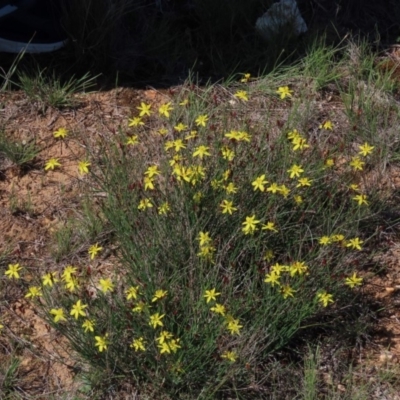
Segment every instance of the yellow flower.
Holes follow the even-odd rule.
[[[139,143],[138,138],[138,136],[137,135],[133,135],[129,137],[128,137],[125,144],[127,145],[131,145],[133,146]]]
[[[202,257],[207,259],[211,259],[215,251],[216,250],[214,246],[210,245],[205,245],[207,246],[202,246],[199,253],[196,254],[200,257]]]
[[[168,291],[166,291],[159,289],[158,291],[157,289],[153,297],[152,302],[156,302],[158,300],[163,298],[167,295]]]
[[[231,131],[225,134],[224,136],[232,140],[239,140],[240,138],[240,132],[232,130]]]
[[[229,213],[231,216],[233,212],[237,210],[237,208],[233,206],[233,202],[225,199],[225,201],[224,199],[220,205],[221,209],[222,207],[222,214]]]
[[[232,172],[229,168],[228,170],[224,171],[222,178],[223,181],[227,181],[229,178]]]
[[[285,272],[290,271],[290,267],[285,265],[282,265],[278,263],[275,263],[271,268],[271,274],[273,273],[279,276],[281,276],[282,272]]]
[[[248,101],[248,99],[247,92],[243,90],[239,90],[234,94],[234,98],[235,97],[239,99],[244,101]]]
[[[140,117],[135,117],[131,119],[129,119],[129,123],[128,126],[130,127],[134,126],[132,127],[143,126],[144,124],[144,123]]]
[[[175,154],[171,160],[169,160],[169,164],[172,168],[175,165],[179,164],[179,163],[184,160],[183,159],[182,155],[178,154]]]
[[[328,168],[333,167],[335,163],[333,159],[328,159],[326,160],[325,161],[325,167]]]
[[[114,284],[112,282],[110,278],[106,278],[108,279],[100,279],[99,282],[100,286],[100,290],[104,293],[107,293],[108,291],[112,292],[114,288]]]
[[[216,297],[220,295],[221,294],[220,292],[216,292],[216,289],[214,288],[210,290],[206,290],[204,295],[203,296],[205,299],[206,297],[206,302],[209,303],[211,301],[216,301]]]
[[[354,249],[361,250],[361,245],[363,242],[357,236],[356,238],[350,239],[348,241],[346,245],[346,247],[350,247]]]
[[[256,220],[256,218],[254,214],[253,216],[247,217],[246,218],[245,222],[242,223],[243,227],[242,230],[246,235],[249,234],[253,234],[257,229],[256,225],[260,223],[260,220]]]
[[[160,106],[158,111],[161,116],[166,116],[164,117],[169,118],[170,116],[170,111],[174,110],[173,109],[172,105],[171,107],[171,102],[169,102]]]
[[[176,132],[181,132],[188,128],[188,126],[184,124],[181,121],[180,123],[175,126],[174,125],[174,130],[178,131]]]
[[[61,308],[57,308],[59,309],[52,309],[50,310],[50,314],[54,315],[54,322],[56,322],[56,323],[60,321],[66,321],[66,319],[64,315],[64,310]]]
[[[155,340],[160,344],[161,344],[169,340],[173,337],[172,333],[169,332],[165,330],[163,330],[160,334]]]
[[[173,169],[173,175],[176,175],[178,181],[182,181],[183,180],[187,182],[190,182],[191,180],[191,172],[189,169],[178,164],[176,164]]]
[[[107,350],[107,346],[109,345],[109,342],[107,338],[108,336],[108,334],[104,335],[106,336],[95,336],[95,342],[96,340],[95,346],[98,347],[99,352],[104,352],[102,351]]]
[[[331,121],[330,120],[326,120],[323,124],[319,125],[319,128],[322,129],[329,130],[333,130],[333,125]]]
[[[8,268],[5,272],[5,275],[8,276],[9,279],[16,278],[14,279],[18,279],[20,278],[19,271],[23,268],[17,263],[15,264],[10,264],[9,263]]]
[[[150,316],[150,320],[149,325],[156,329],[157,326],[163,326],[163,324],[161,320],[165,315],[165,314],[160,315],[159,313],[155,313]]]
[[[248,132],[241,131],[239,132],[238,133],[238,139],[236,140],[241,141],[251,142],[250,141],[251,137],[252,136],[247,133]]]
[[[222,188],[224,187],[223,184],[223,180],[222,180],[215,179],[211,180],[211,187],[215,190],[220,189],[218,188]]]
[[[143,184],[144,182],[144,189],[147,190],[154,190],[155,188],[154,184],[154,180],[153,179],[148,177],[149,176],[145,176],[144,179]]]
[[[333,242],[341,242],[345,240],[345,236],[342,234],[335,234],[334,236],[333,234],[331,238]]]
[[[146,198],[147,199],[143,199],[139,202],[138,209],[141,210],[145,210],[147,208],[152,208],[153,206],[150,200]]]
[[[125,292],[127,301],[128,300],[133,299],[137,299],[138,294],[139,290],[139,286],[130,286]]]
[[[352,276],[345,279],[345,284],[349,286],[351,288],[355,288],[353,287],[358,286],[362,284],[363,279],[359,277],[357,277],[356,273],[352,273],[354,274]]]
[[[278,184],[277,183],[273,183],[265,190],[268,192],[272,192],[274,194],[278,192],[280,188]]]
[[[53,170],[57,167],[60,167],[61,165],[58,160],[57,158],[51,158],[46,162],[44,170]]]
[[[146,350],[145,345],[146,343],[144,338],[142,337],[137,338],[139,339],[134,339],[131,344],[130,347],[134,349],[136,351],[144,351]]]
[[[352,198],[352,199],[356,201],[357,201],[357,202],[360,207],[362,204],[368,205],[369,204],[367,200],[367,196],[365,195],[357,195]]]
[[[165,215],[170,211],[170,207],[168,202],[163,202],[158,208],[158,214],[161,215]]]
[[[236,361],[237,357],[237,356],[236,352],[232,351],[225,351],[221,356],[221,358],[225,359],[233,363],[234,362]]]
[[[180,339],[171,339],[168,343],[169,348],[175,353],[181,346],[179,344]]]
[[[157,346],[160,350],[160,354],[171,353],[171,350],[167,342],[164,342],[157,345]]]
[[[210,309],[211,311],[221,315],[224,316],[226,312],[225,306],[221,304],[217,303],[216,302],[215,306],[211,307]]]
[[[209,147],[207,146],[201,145],[197,147],[196,147],[194,152],[193,153],[193,157],[198,157],[201,159],[203,159],[204,156],[208,156],[212,155],[209,152]]]
[[[295,194],[294,199],[296,203],[296,204],[300,204],[303,203],[303,200],[301,196],[300,195],[296,195]]]
[[[149,308],[152,308],[150,307],[143,302],[141,300],[133,309],[132,307],[132,312],[136,312],[140,313]]]
[[[292,276],[292,277],[297,274],[301,275],[307,272],[308,271],[308,267],[306,266],[304,262],[297,261],[292,264],[291,264],[289,268],[290,276]]]
[[[186,148],[186,146],[183,142],[182,139],[178,139],[172,142],[173,145],[172,146],[176,152],[178,152],[182,149]]]
[[[263,224],[262,226],[262,230],[269,230],[274,232],[278,232],[278,229],[276,229],[275,224],[274,222],[268,222],[267,224]]]
[[[324,307],[327,307],[329,304],[334,302],[332,294],[329,294],[325,291],[323,291],[319,293],[318,292],[317,297],[320,303],[321,302]]]
[[[374,146],[370,146],[366,141],[364,144],[365,145],[360,145],[359,148],[360,149],[359,154],[366,156],[371,153],[374,148]]]
[[[101,247],[100,247],[97,243],[89,247],[88,252],[90,256],[90,258],[92,261],[103,248]]]
[[[228,194],[236,193],[238,189],[237,188],[231,181],[229,184],[225,186],[225,189]]]
[[[270,283],[271,285],[272,286],[276,286],[274,285],[280,286],[280,281],[279,283],[280,276],[279,274],[273,271],[269,274],[266,274],[264,281],[266,283]]]
[[[60,138],[64,139],[68,134],[68,130],[65,128],[60,128],[54,132],[53,135],[56,138]]]
[[[42,292],[40,287],[36,286],[33,286],[28,288],[28,292],[25,296],[25,298],[33,298],[42,296]]]
[[[149,166],[145,172],[144,175],[149,176],[147,177],[152,178],[154,176],[160,175],[160,170],[159,170],[157,165],[151,165],[153,166]]]
[[[354,170],[363,170],[363,165],[364,167],[365,162],[361,161],[362,160],[358,157],[353,157],[350,163],[350,166],[352,166]]]
[[[85,304],[81,304],[81,300],[78,300],[72,307],[72,308],[69,314],[75,317],[75,319],[78,319],[80,315],[81,316],[86,316],[86,314],[83,310],[89,306]]]
[[[42,276],[42,281],[44,286],[48,286],[52,287],[54,283],[58,282],[58,279],[55,278],[55,274],[53,271]]]
[[[244,76],[243,77],[240,81],[240,82],[245,83],[246,83],[250,80],[251,76],[251,74],[250,73],[246,73],[242,75]]]
[[[0,333],[4,327],[4,326],[0,321]]]
[[[207,122],[209,118],[207,115],[200,115],[196,118],[195,122],[197,126],[201,126],[205,127]]]
[[[309,178],[305,177],[306,178],[301,178],[297,181],[300,182],[295,186],[298,187],[311,186],[311,182],[312,182]]]
[[[77,272],[77,268],[70,265],[66,266],[61,276],[64,281],[67,281],[72,278],[73,275]]]
[[[292,142],[297,139],[302,137],[301,134],[296,130],[298,129],[294,129],[293,131],[288,132],[287,136],[289,140],[293,141]]]
[[[287,171],[290,175],[291,180],[292,179],[296,177],[300,177],[300,174],[304,172],[304,171],[300,165],[295,164]]]
[[[138,107],[137,108],[140,112],[139,116],[141,117],[146,115],[149,116],[151,115],[151,104],[147,104],[143,102],[140,103],[142,104]]]
[[[189,104],[189,100],[187,98],[185,99],[178,104],[181,106],[185,106]]]
[[[209,232],[204,232],[200,231],[197,240],[199,240],[199,242],[200,246],[204,246],[208,245],[212,243],[212,239],[209,234]]]
[[[301,137],[297,137],[292,140],[293,145],[293,149],[294,151],[298,150],[302,150],[308,148],[309,146],[307,143],[306,139]]]
[[[71,277],[67,279],[65,279],[65,288],[71,292],[74,292],[75,290],[75,289],[79,288],[78,280],[75,278]]]
[[[87,168],[91,165],[88,161],[84,160],[85,161],[79,161],[78,164],[78,168],[79,172],[81,175],[90,173],[89,172],[89,168]]]
[[[255,179],[252,183],[252,186],[255,188],[252,190],[256,191],[257,189],[261,191],[262,193],[265,189],[265,185],[269,182],[265,179],[265,174],[263,174]]]
[[[240,325],[239,319],[234,319],[230,316],[227,316],[226,320],[227,324],[227,328],[233,336],[235,334],[240,335],[240,329],[244,326]]]
[[[228,147],[224,147],[221,149],[222,157],[225,159],[229,161],[231,161],[233,160],[235,155],[234,151],[228,148]]]
[[[284,299],[288,298],[289,297],[294,297],[293,294],[297,290],[293,290],[289,285],[284,285],[283,287],[282,285],[281,292],[282,294]]]
[[[350,186],[349,184],[349,189],[350,189],[357,192],[357,191],[361,190],[359,189],[359,185],[357,184],[351,184]]]
[[[322,236],[319,240],[319,244],[323,245],[327,245],[331,243],[331,238],[328,236]]]
[[[286,185],[281,185],[279,188],[279,193],[285,198],[287,198],[290,193],[290,189],[285,186]]]
[[[293,91],[288,88],[290,87],[286,86],[281,86],[283,87],[279,87],[276,92],[277,93],[279,94],[281,99],[285,99],[287,97],[292,97],[292,95]]]
[[[93,332],[94,332],[94,322],[88,319],[87,319],[83,322],[82,327],[83,329],[84,327],[84,332],[87,333],[88,331]]]

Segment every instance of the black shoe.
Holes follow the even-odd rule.
[[[18,53],[22,52],[31,53],[42,53],[55,51],[66,45],[66,36],[63,32],[60,26],[60,15],[52,6],[51,1],[47,4],[42,0],[42,2],[35,0],[0,0],[0,52]]]

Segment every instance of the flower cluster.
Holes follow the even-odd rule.
[[[199,232],[198,238],[200,250],[197,254],[198,256],[207,260],[212,261],[213,259],[214,254],[216,250],[212,242],[212,238],[210,237],[209,232]]]
[[[240,335],[240,330],[244,327],[240,323],[240,319],[235,319],[232,315],[227,313],[224,305],[217,302],[217,298],[222,293],[218,292],[213,288],[209,290],[205,290],[203,297],[206,299],[207,304],[211,303],[210,311],[215,314],[220,315],[223,319],[223,323],[225,327],[231,335]],[[222,353],[221,357],[226,359],[232,362],[236,361],[237,356],[236,352],[232,351]]]
[[[345,285],[352,289],[362,285],[363,279],[346,266],[337,267],[342,272],[334,276],[330,271],[351,252],[351,257],[362,256],[365,237],[359,237],[356,229],[334,213],[335,207],[363,215],[374,198],[366,194],[364,181],[355,182],[375,147],[362,143],[354,156],[336,157],[336,153],[325,153],[313,162],[314,141],[304,132],[293,129],[283,132],[278,140],[269,142],[255,132],[252,123],[237,122],[235,108],[226,122],[216,118],[218,111],[205,112],[191,106],[197,103],[193,92],[177,101],[165,101],[157,106],[142,102],[136,107],[137,113],[129,118],[114,150],[122,155],[114,164],[111,155],[105,179],[111,179],[104,186],[109,192],[104,210],[112,228],[113,236],[118,242],[117,251],[104,250],[105,240],[89,247],[86,257],[90,267],[67,265],[59,272],[46,272],[27,289],[24,297],[38,304],[49,304],[45,316],[55,328],[75,330],[94,353],[106,353],[112,362],[118,363],[118,349],[136,353],[128,362],[133,364],[148,357],[155,357],[142,368],[157,364],[157,369],[167,365],[167,375],[182,370],[181,363],[186,363],[185,354],[198,345],[199,360],[211,368],[220,362],[223,368],[231,368],[228,363],[241,362],[249,352],[245,342],[271,318],[305,309],[309,315],[323,307],[334,307],[340,298],[338,289]],[[110,277],[101,265],[110,254],[119,256],[121,269]],[[229,104],[238,109],[247,105],[252,96],[246,89],[231,93],[238,101],[230,100]],[[18,264],[10,264],[4,274],[8,280],[19,280],[23,268]],[[82,157],[78,163],[79,175],[90,174],[96,161]],[[294,91],[283,85],[276,92],[282,100],[294,97]],[[44,165],[47,172],[61,167],[60,159],[52,158]],[[268,335],[285,335],[286,327],[272,327]],[[330,132],[335,127],[330,120],[323,121],[319,128]],[[337,177],[337,172],[341,198],[329,186]],[[53,133],[57,139],[66,138],[67,130]],[[341,178],[339,169],[345,170],[351,182]],[[248,82],[251,74],[244,74],[242,83]],[[204,340],[210,346],[195,344]],[[203,329],[202,324],[217,330]]]

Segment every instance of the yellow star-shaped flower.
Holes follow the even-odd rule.
[[[206,290],[204,296],[202,297],[206,298],[206,302],[208,303],[213,300],[214,301],[216,301],[216,297],[220,295],[221,293],[218,292],[217,293],[215,288],[214,288],[210,290]]]
[[[139,116],[141,117],[146,115],[149,116],[151,115],[151,104],[147,104],[143,102],[140,103],[142,104],[138,107],[136,108],[140,111]]]
[[[61,127],[53,133],[53,136],[56,138],[60,138],[64,139],[68,134],[68,130],[65,128]]]
[[[78,162],[78,168],[79,172],[81,175],[88,174],[89,172],[89,168],[88,168],[91,164],[91,163],[85,160]]]
[[[53,170],[57,167],[60,167],[61,165],[61,163],[59,163],[58,158],[50,158],[46,163],[44,168],[46,171],[49,170]]]
[[[359,148],[360,149],[359,153],[364,156],[366,156],[371,153],[374,148],[375,147],[370,145],[366,142],[365,141],[364,145],[360,145]]]
[[[239,90],[233,95],[237,98],[244,101],[248,101],[248,99],[247,92],[243,90]]]
[[[276,92],[277,93],[279,94],[281,99],[285,99],[287,97],[292,97],[292,95],[293,91],[288,88],[290,87],[286,86],[281,86],[283,87],[279,87]]]

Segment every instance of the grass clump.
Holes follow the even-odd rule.
[[[328,113],[317,113],[314,100],[315,90],[340,76],[330,70],[330,77],[308,85],[310,77],[288,84],[289,77],[271,76],[247,86],[250,76],[244,75],[240,83],[227,87],[215,85],[201,89],[190,83],[160,104],[141,103],[130,120],[122,123],[118,132],[101,136],[94,147],[87,146],[88,157],[80,172],[88,177],[88,188],[96,199],[99,212],[111,234],[104,240],[99,234],[86,249],[85,263],[66,265],[62,271],[45,271],[38,283],[27,288],[26,298],[42,298],[37,303],[47,321],[67,338],[73,349],[95,369],[106,371],[111,377],[127,379],[137,387],[147,387],[168,398],[249,398],[267,387],[266,377],[271,357],[313,326],[323,326],[325,331],[333,331],[338,320],[355,304],[363,280],[357,269],[366,265],[375,251],[376,237],[375,221],[387,198],[371,177],[371,170],[381,168],[380,155],[388,152],[387,143],[362,131],[354,137],[351,125],[344,123],[340,132]],[[316,398],[316,358],[309,358],[304,392],[306,398]],[[19,279],[24,269],[18,264],[10,264],[4,274],[11,279]],[[71,241],[72,230],[68,229],[65,242]],[[346,107],[336,118],[346,118]],[[300,76],[307,68],[295,67]],[[104,267],[106,255],[112,260]]]
[[[86,91],[94,86],[96,77],[90,77],[89,72],[80,78],[77,78],[73,76],[64,82],[58,77],[54,73],[49,77],[45,70],[39,70],[36,74],[32,75],[24,72],[18,73],[18,81],[17,85],[25,92],[28,97],[37,107],[43,111],[47,108],[51,107],[60,109],[64,108],[77,106],[78,103],[73,94]]]
[[[0,129],[0,154],[1,154],[15,164],[21,167],[28,166],[32,163],[41,151],[34,140],[26,141],[16,141],[12,139],[6,135],[3,129]]]

